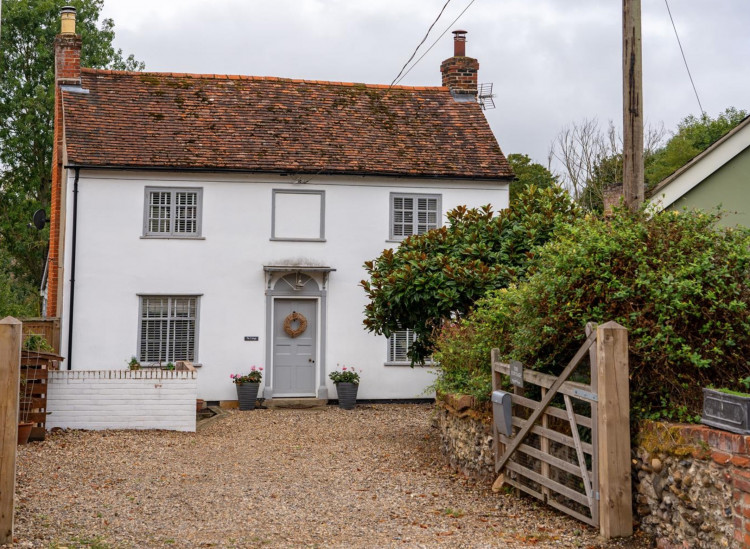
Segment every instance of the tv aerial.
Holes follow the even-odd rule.
[[[493,83],[483,83],[478,86],[477,100],[483,110],[491,109],[495,108],[493,89]]]

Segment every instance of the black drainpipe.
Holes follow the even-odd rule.
[[[67,369],[71,371],[72,352],[73,330],[74,299],[75,281],[76,250],[77,217],[78,195],[78,185],[80,168],[75,168],[75,177],[73,185],[73,208],[72,231],[71,260],[70,298],[69,308],[68,331]]]

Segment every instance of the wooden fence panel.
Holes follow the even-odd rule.
[[[24,339],[31,334],[35,334],[43,336],[48,343],[52,346],[55,354],[60,354],[60,318],[33,318],[23,319],[23,335]]]

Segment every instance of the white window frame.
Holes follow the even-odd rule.
[[[442,194],[400,193],[390,193],[389,206],[390,217],[389,220],[389,240],[394,241],[400,241],[414,234],[423,234],[428,231],[442,226]],[[424,223],[419,223],[418,216],[420,212],[417,201],[422,200],[436,200],[435,219],[435,223],[430,223],[428,218]],[[399,199],[411,199],[415,201],[411,210],[412,220],[409,224],[405,220],[397,221],[396,201]],[[398,235],[395,229],[397,224],[403,227],[411,224],[411,233]],[[420,231],[419,225],[425,225],[424,230]],[[422,210],[429,215],[430,209]],[[406,208],[402,208],[400,212],[406,212]]]
[[[192,294],[188,295],[174,294],[167,295],[155,294],[139,294],[137,342],[137,356],[139,361],[144,364],[164,364],[181,360],[187,360],[194,363],[198,363],[199,320],[200,314],[200,301],[201,295]],[[145,341],[144,335],[148,328],[144,323],[149,322],[166,322],[166,338],[164,356],[147,355],[147,349],[144,345]],[[172,332],[173,321],[192,321],[192,356],[188,355],[184,357],[173,356],[174,348],[174,340]],[[150,317],[144,313],[144,306],[147,300],[166,300],[166,316],[158,316]],[[193,316],[180,316],[173,311],[176,300],[194,299]],[[185,346],[189,348],[189,343]]]
[[[392,333],[387,339],[387,352],[385,366],[398,366],[411,365],[411,361],[408,357],[408,353],[416,336],[413,330],[409,329],[404,329]],[[400,334],[404,334],[400,339],[405,340],[406,344],[405,350],[403,358],[396,356],[396,351],[395,347]],[[425,364],[432,364],[433,362],[431,356],[425,360]]]
[[[143,238],[150,238],[202,239],[203,188],[198,187],[166,187],[146,186],[145,190],[143,227]],[[195,208],[195,219],[195,231],[182,232],[177,229],[178,210],[182,207],[176,203],[178,193],[194,193],[196,197],[196,204],[181,206],[185,208]],[[151,198],[154,193],[170,193],[170,204],[163,208],[168,208],[167,217],[163,218],[168,224],[167,230],[151,230]]]

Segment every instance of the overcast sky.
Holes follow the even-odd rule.
[[[103,15],[115,19],[116,46],[145,62],[148,71],[237,74],[387,84],[395,78],[446,0],[105,0]],[[610,119],[621,127],[621,0],[476,0],[456,24],[449,25],[472,0],[452,0],[417,56],[421,55],[445,30],[467,29],[467,55],[480,60],[479,82],[494,83],[496,109],[485,112],[504,153],[527,153],[535,160],[546,165],[549,145],[563,126],[586,117],[597,117],[604,126]],[[746,0],[670,0],[670,6],[704,110],[713,117],[730,105],[750,110],[750,2]],[[685,115],[700,113],[663,0],[643,0],[644,105],[647,123],[663,123],[671,131]],[[447,32],[401,83],[408,85],[441,85],[439,63],[453,54],[452,34]]]

